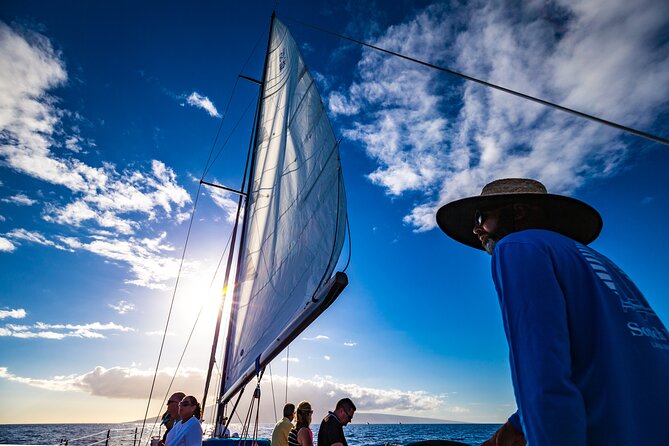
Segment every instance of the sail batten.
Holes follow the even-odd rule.
[[[346,197],[341,174],[338,144],[312,77],[303,61],[297,44],[283,24],[274,17],[269,41],[254,152],[254,159],[246,209],[243,240],[241,244],[236,288],[227,341],[223,388],[223,401],[227,401],[254,376],[258,366],[263,367],[316,318],[336,297],[348,283],[344,273],[332,274],[343,245],[346,216]]]

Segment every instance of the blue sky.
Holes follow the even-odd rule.
[[[529,176],[542,180],[552,192],[574,195],[599,209],[605,229],[592,246],[619,264],[641,289],[662,320],[669,321],[663,227],[669,216],[669,150],[662,146],[366,50],[290,22],[290,18],[306,21],[662,136],[668,137],[669,51],[666,2],[649,0],[642,3],[581,1],[498,6],[497,2],[312,2],[282,1],[277,12],[290,27],[318,84],[341,145],[352,237],[351,283],[339,300],[290,347],[288,399],[311,399],[317,413],[326,411],[340,396],[352,396],[360,410],[478,422],[502,422],[515,408],[507,364],[507,350],[486,254],[459,245],[435,229],[434,212],[444,202],[477,193],[486,182],[498,177]],[[257,86],[237,79],[239,72],[259,79],[272,1],[255,1],[229,7],[225,3],[5,1],[0,9],[0,295],[0,397],[14,408],[0,415],[0,422],[113,422],[142,418],[200,176],[228,103],[216,151],[230,138],[204,179],[238,188],[250,129]],[[201,306],[205,308],[177,377],[176,386],[200,396],[222,277],[213,275],[229,236],[231,196],[205,189],[201,191],[158,382],[163,393]],[[271,364],[276,403],[283,404],[286,381],[286,354]],[[264,403],[271,405],[271,388],[266,386]],[[160,411],[158,398],[150,413]]]

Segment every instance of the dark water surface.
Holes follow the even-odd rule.
[[[403,424],[399,425],[379,424],[361,425],[351,424],[343,428],[350,446],[365,446],[402,445],[412,442],[432,439],[452,440],[472,445],[478,445],[490,437],[501,425],[493,424]],[[141,424],[27,424],[17,425],[0,425],[0,444],[27,444],[56,445],[64,438],[69,440],[69,446],[85,446],[94,445],[105,446],[108,431],[110,436],[109,446],[133,446],[133,441],[141,430]],[[263,424],[258,427],[260,436],[270,438],[273,425]],[[150,424],[144,431],[144,438],[148,439],[151,429]],[[316,439],[319,426],[313,424],[312,429]],[[155,430],[152,435],[159,435]]]

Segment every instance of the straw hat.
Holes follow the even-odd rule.
[[[493,209],[502,206],[521,202],[542,207],[547,213],[548,229],[555,231],[584,244],[588,244],[595,240],[601,231],[603,223],[600,214],[593,208],[584,202],[570,197],[548,193],[544,185],[538,181],[530,179],[510,178],[496,180],[486,185],[479,196],[469,197],[451,202],[441,207],[438,211],[436,217],[439,227],[450,237],[466,245],[483,250],[482,246],[477,236],[473,232],[475,211],[480,210]]]

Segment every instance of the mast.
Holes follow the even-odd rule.
[[[251,136],[250,143],[251,162],[249,172],[249,180],[247,186],[241,235],[237,260],[237,268],[235,274],[235,280],[233,285],[231,309],[226,340],[222,377],[217,404],[217,411],[214,426],[214,436],[224,433],[224,429],[220,429],[223,424],[224,416],[223,418],[224,410],[227,401],[221,401],[225,391],[224,386],[227,375],[227,369],[230,358],[230,343],[232,331],[232,322],[236,316],[237,310],[238,292],[237,285],[239,281],[241,268],[239,266],[241,263],[243,255],[243,248],[246,237],[249,205],[254,178],[253,177],[256,161],[256,149],[258,145],[259,132],[259,128],[261,124],[262,110],[262,101],[265,90],[268,63],[275,18],[277,14],[273,10],[270,20],[270,29],[268,35],[268,40],[256,111],[255,125]],[[212,354],[216,353],[212,348]],[[242,199],[240,196],[240,203]]]

